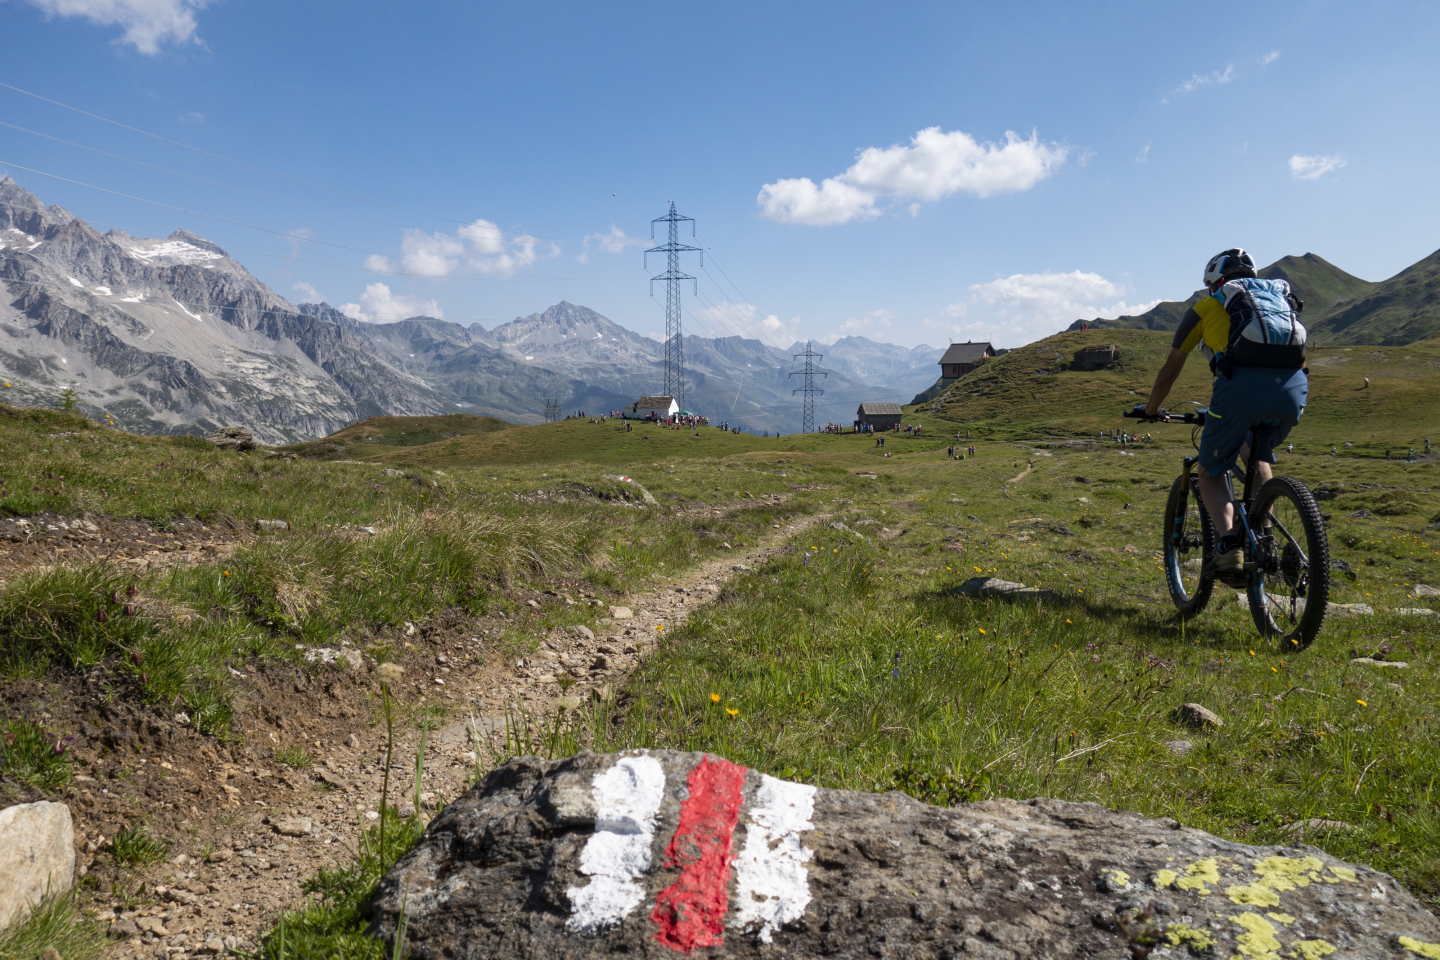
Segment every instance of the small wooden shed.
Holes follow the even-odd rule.
[[[640,398],[634,403],[622,408],[622,418],[638,420],[664,420],[680,412],[680,408],[674,396],[645,396]]]
[[[898,403],[890,402],[864,402],[859,405],[856,422],[856,427],[869,427],[879,430],[889,429],[899,425],[903,416],[902,408]]]

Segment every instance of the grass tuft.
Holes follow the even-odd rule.
[[[112,840],[112,854],[119,865],[123,867],[140,867],[161,861],[169,854],[169,845],[147,835],[142,828],[126,826],[117,831]]]
[[[23,718],[5,723],[0,729],[0,775],[48,791],[56,791],[70,783],[73,776],[72,762],[67,750],[65,738],[50,735],[42,727],[30,720]]]

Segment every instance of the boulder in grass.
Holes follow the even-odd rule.
[[[1413,958],[1440,947],[1440,922],[1387,875],[1338,860],[1314,848],[1260,847],[1227,841],[1175,822],[1054,800],[989,800],[944,810],[904,796],[831,790],[778,780],[709,754],[631,751],[607,755],[585,753],[563,760],[514,759],[446,808],[383,880],[369,909],[374,934],[391,940],[403,913],[408,948],[414,959],[575,960],[604,957],[811,958],[1121,958],[1149,956]]]
[[[255,449],[257,444],[252,433],[244,427],[231,426],[219,428],[205,438],[218,448],[223,450],[246,451]]]
[[[1049,590],[1027,586],[1022,583],[1005,581],[995,577],[971,577],[957,588],[960,595],[977,598],[1044,599],[1056,599],[1059,595]]]
[[[0,811],[0,931],[24,920],[43,898],[67,893],[72,887],[76,859],[72,818],[68,806],[62,803],[42,801],[10,806]]]

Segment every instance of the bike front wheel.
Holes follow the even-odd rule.
[[[1214,583],[1211,577],[1202,575],[1204,559],[1212,551],[1215,539],[1213,524],[1203,507],[1196,482],[1182,474],[1173,483],[1165,508],[1163,558],[1168,588],[1177,610],[1185,617],[1198,615],[1210,600]]]
[[[1328,538],[1319,507],[1308,488],[1296,478],[1281,476],[1264,483],[1256,497],[1250,515],[1258,545],[1257,568],[1250,574],[1247,591],[1251,614],[1261,634],[1278,638],[1282,650],[1303,650],[1319,635],[1327,611],[1329,587]]]

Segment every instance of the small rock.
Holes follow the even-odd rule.
[[[1081,498],[1076,498],[1076,502],[1084,504],[1091,504],[1092,500],[1087,497],[1079,497]]]
[[[410,803],[406,803],[399,806],[397,810],[398,815],[403,819],[408,819],[415,815],[415,807]]]
[[[213,955],[222,954],[225,950],[225,946],[222,940],[217,937],[211,937],[205,941],[197,951]]]
[[[255,449],[256,442],[252,433],[247,428],[231,426],[219,428],[205,438],[218,448],[223,450],[246,451]]]
[[[110,928],[110,935],[118,939],[127,939],[138,934],[140,931],[133,919],[122,918],[115,921]]]
[[[742,563],[739,563],[732,565],[731,570],[735,572],[747,572],[753,569],[749,566]]]
[[[630,607],[612,606],[609,609],[609,613],[612,618],[618,620],[631,619],[634,615]]]
[[[1351,664],[1361,664],[1379,667],[1403,669],[1408,668],[1408,662],[1402,661],[1397,661],[1379,660],[1368,657],[1357,657],[1350,660]]]
[[[524,602],[525,606],[526,606],[532,609],[538,610],[540,606],[538,602],[532,599],[528,599]]]
[[[573,628],[574,634],[583,640],[591,642],[595,641],[595,635],[589,627],[584,625],[577,625]]]
[[[296,817],[280,820],[275,826],[276,832],[283,836],[292,837],[304,837],[310,835],[313,830],[313,822],[307,818]]]
[[[1423,584],[1415,584],[1413,587],[1413,594],[1418,597],[1440,597],[1440,589]]]
[[[41,953],[40,960],[63,960],[61,953],[52,946],[47,946]]]
[[[1361,508],[1346,515],[1347,518],[1362,519],[1370,518],[1374,515],[1367,509]]]
[[[233,851],[225,848],[213,850],[206,859],[212,863],[219,863],[229,860],[233,855]]]
[[[1299,837],[1308,834],[1330,832],[1351,832],[1357,829],[1355,825],[1331,819],[1319,818],[1313,818],[1284,824],[1280,827],[1281,831],[1292,836]]]
[[[603,671],[609,668],[610,662],[608,658],[602,655],[595,658],[591,665],[591,669],[595,671]]]
[[[1166,748],[1171,754],[1178,756],[1183,756],[1189,753],[1193,750],[1193,744],[1189,741],[1177,739],[1163,742]]]
[[[67,893],[73,884],[76,859],[73,826],[69,807],[62,803],[41,801],[14,805],[0,811],[0,931],[24,919],[44,896]]]
[[[1217,728],[1223,726],[1223,720],[1217,715],[1199,703],[1186,703],[1176,708],[1172,713],[1172,720],[1198,729]]]
[[[1396,615],[1405,616],[1409,616],[1430,617],[1435,615],[1435,611],[1428,608],[1398,608],[1394,611]]]
[[[381,471],[382,476],[389,477],[403,477],[404,473],[403,471],[391,468],[386,468]]]
[[[1375,611],[1369,604],[1361,603],[1342,604],[1330,603],[1327,607],[1327,613],[1342,616],[1367,616],[1374,615]]]
[[[289,529],[288,521],[280,520],[261,519],[257,521],[257,528],[261,530],[265,530],[284,531]]]
[[[339,790],[348,791],[351,789],[350,784],[342,777],[330,770],[322,767],[316,769],[315,776],[323,782]]]
[[[347,746],[351,749],[358,749],[361,744],[357,735],[352,733],[347,739]]]
[[[1057,597],[1052,591],[1038,588],[1028,587],[1022,583],[1012,582],[990,577],[972,577],[963,583],[957,590],[961,595],[979,598],[993,598],[1010,597],[1028,599],[1045,599]]]
[[[1122,548],[1123,552],[1130,553],[1140,553],[1139,549],[1135,546],[1131,544],[1127,544]],[[1128,503],[1126,506],[1128,507]]]

